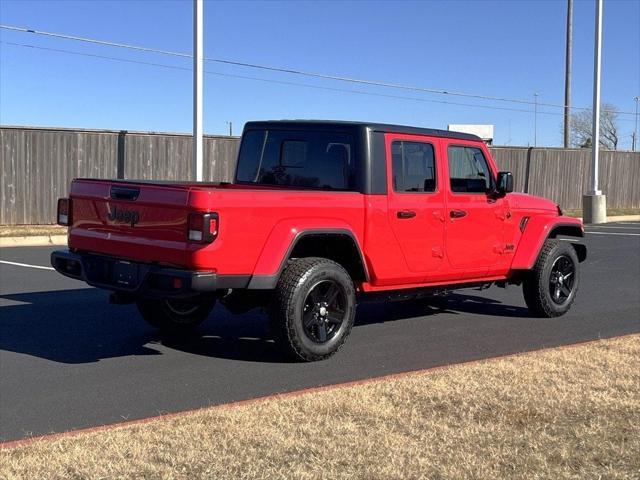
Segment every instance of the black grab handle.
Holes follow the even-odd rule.
[[[135,201],[139,197],[140,189],[136,187],[130,187],[112,186],[110,190],[110,196],[112,199],[125,200],[131,200]]]

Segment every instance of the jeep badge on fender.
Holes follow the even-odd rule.
[[[272,339],[292,358],[309,362],[332,356],[344,344],[354,324],[357,301],[412,298],[473,286],[521,284],[525,301],[532,316],[555,317],[567,313],[576,299],[580,280],[580,265],[587,257],[582,221],[568,216],[551,200],[513,191],[513,175],[498,169],[485,143],[477,136],[458,132],[371,123],[328,121],[264,121],[245,124],[233,183],[218,183],[77,179],[71,183],[70,198],[59,200],[58,220],[69,227],[68,250],[52,252],[52,264],[59,273],[111,291],[112,303],[135,303],[143,319],[167,335],[176,334],[195,327],[209,316],[218,300],[233,314],[261,307],[267,310]],[[110,214],[106,219],[97,214],[106,210]]]

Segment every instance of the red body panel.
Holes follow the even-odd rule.
[[[296,232],[309,229],[339,228],[349,230],[361,243],[364,227],[364,194],[354,193],[212,187],[199,187],[188,184],[169,185],[128,182],[140,188],[140,195],[137,201],[115,201],[109,198],[110,186],[116,182],[87,180],[74,181],[71,193],[73,208],[73,223],[69,231],[69,246],[73,249],[118,256],[126,259],[174,265],[196,270],[210,270],[225,274],[272,274],[276,272]],[[217,212],[220,218],[218,237],[211,245],[187,242],[187,214],[192,211]],[[115,206],[127,209],[134,209],[140,213],[141,221],[133,227],[107,220],[107,213]]]
[[[146,185],[141,188],[139,196],[135,202],[112,200],[110,196],[111,181],[75,180],[72,184],[70,194],[72,201],[72,223],[69,229],[69,247],[76,249],[118,256],[123,258],[149,262],[161,260],[162,263],[181,265],[186,264],[185,249],[185,235],[187,224],[189,190],[172,186],[164,186]],[[133,227],[122,222],[116,223],[108,221],[107,216],[114,207],[128,211],[133,209],[132,203],[135,203],[135,210],[140,212],[140,222]]]
[[[555,225],[563,224],[583,228],[579,220],[559,216],[556,205],[550,201],[521,194],[508,194],[500,197],[479,193],[455,193],[450,188],[447,155],[448,145],[466,145],[481,148],[495,177],[498,170],[483,142],[419,135],[385,133],[388,194],[368,195],[352,192],[297,190],[272,187],[180,183],[162,184],[98,180],[75,180],[71,187],[72,221],[69,232],[70,249],[116,256],[124,259],[178,266],[188,269],[230,275],[274,276],[278,274],[297,236],[302,232],[325,231],[347,232],[355,239],[365,261],[369,280],[358,287],[366,291],[397,289],[506,279],[512,270],[531,268],[543,243]],[[436,192],[394,192],[391,182],[391,143],[395,140],[430,143],[435,149]],[[187,242],[187,217],[190,212],[217,212],[219,221],[217,238],[210,244]],[[109,196],[112,184],[140,188],[136,200],[114,200]],[[140,219],[135,225],[107,219],[107,215],[115,210],[136,212]],[[524,216],[529,218],[524,234],[519,226]],[[415,212],[411,218],[399,218],[398,212]],[[465,212],[462,218],[451,218],[453,210]]]
[[[554,228],[561,226],[569,226],[578,228],[582,231],[584,231],[582,222],[578,219],[570,217],[546,215],[543,214],[531,217],[527,224],[525,231],[519,240],[517,249],[511,265],[511,269],[527,270],[533,267],[544,242],[548,237]]]
[[[438,181],[435,192],[395,192],[392,183],[392,168],[390,162],[387,162],[387,214],[392,233],[403,254],[405,267],[407,274],[401,277],[393,276],[385,278],[386,282],[398,282],[402,283],[434,281],[441,280],[445,246],[444,241],[444,226],[445,210],[443,182]],[[391,145],[394,140],[427,143],[433,146],[436,158],[441,155],[439,139],[412,135],[389,133],[385,135],[387,158],[391,158]],[[436,176],[438,180],[445,178],[442,163],[436,161]],[[410,212],[416,216],[410,218],[401,218],[402,212]],[[396,264],[396,272],[401,272]]]
[[[506,273],[504,268],[499,268],[500,257],[504,242],[505,197],[499,198],[493,197],[483,193],[461,193],[453,192],[447,181],[446,202],[448,212],[457,211],[463,212],[464,216],[460,218],[454,218],[447,214],[446,235],[446,248],[448,264],[462,278],[476,278],[486,276],[490,271],[494,273]],[[443,153],[448,156],[441,162],[445,165],[446,177],[449,178],[448,154],[447,147],[451,145],[477,147],[481,148],[495,177],[497,170],[484,143],[472,142],[455,139],[443,139]]]

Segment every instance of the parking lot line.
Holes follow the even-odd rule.
[[[608,232],[586,231],[588,232],[585,232],[589,234],[604,235],[612,235],[631,236],[640,236],[640,233],[629,233],[609,232]]]
[[[585,228],[594,228],[613,229],[634,230],[640,230],[640,225],[635,227],[633,226],[609,226],[593,225],[589,225]]]
[[[42,266],[26,264],[17,262],[15,262],[0,260],[0,263],[10,265],[23,267],[30,268],[48,270],[56,270],[52,267]]]

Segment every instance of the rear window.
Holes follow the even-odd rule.
[[[244,133],[238,161],[236,181],[240,183],[249,183],[318,189],[341,190],[353,190],[353,140],[351,135],[335,132],[319,132],[251,130]]]
[[[392,146],[392,180],[394,192],[434,192],[436,188],[436,178],[434,154],[434,150],[432,145],[428,143],[405,141],[393,141]]]

